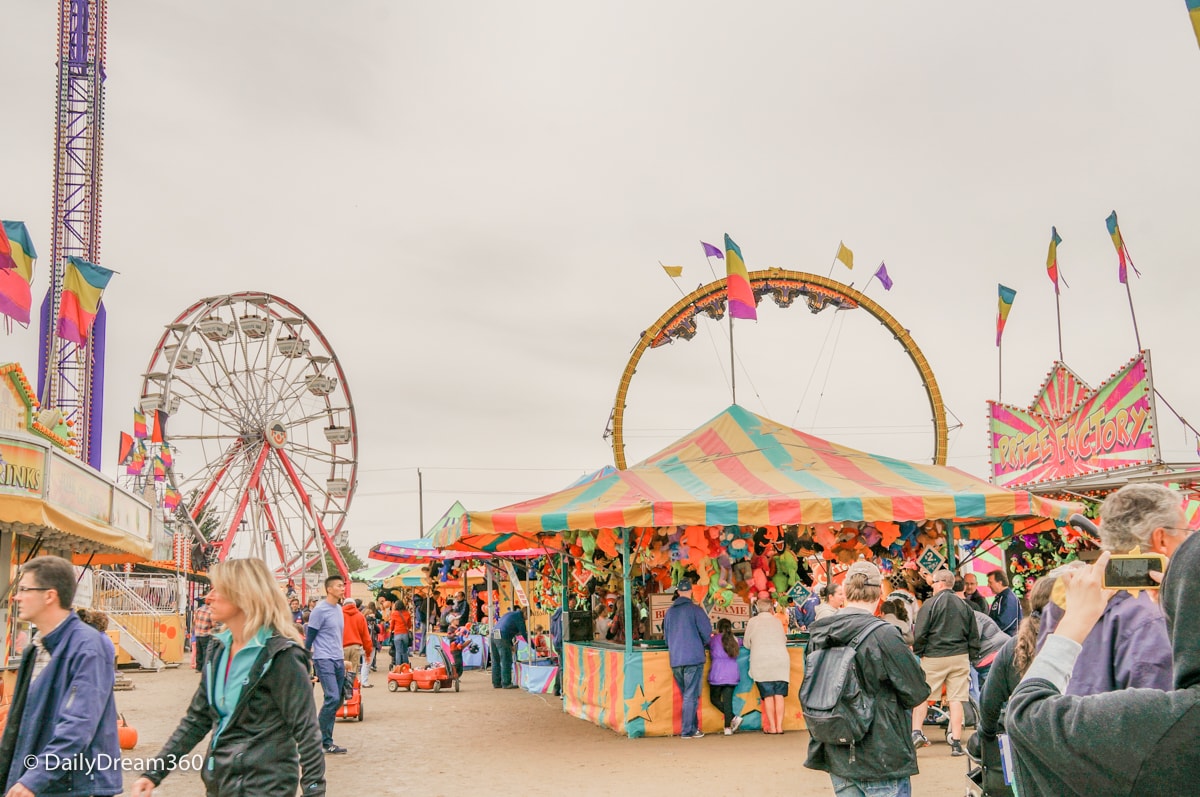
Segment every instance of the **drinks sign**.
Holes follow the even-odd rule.
[[[1065,366],[1056,367],[1028,410],[989,401],[990,420],[992,481],[999,486],[1011,487],[1053,481],[1151,463],[1160,459],[1155,430],[1153,395],[1148,352],[1143,352],[1095,390],[1090,390]]]

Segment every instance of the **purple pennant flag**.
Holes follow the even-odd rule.
[[[714,245],[701,241],[706,257],[715,257],[719,259],[724,259],[724,255],[721,249]]]
[[[885,263],[882,261],[879,267],[874,274],[886,291],[890,291],[893,286],[893,282],[888,274]]]

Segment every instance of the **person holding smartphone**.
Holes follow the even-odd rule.
[[[1168,634],[1162,611],[1146,591],[1119,591],[1107,602],[1103,613],[1083,643],[1083,653],[1078,657],[1066,694],[1083,696],[1129,688],[1171,689],[1172,664]],[[1099,529],[1101,548],[1114,554],[1126,554],[1138,547],[1142,553],[1159,553],[1169,559],[1189,535],[1180,495],[1164,486],[1151,484],[1128,484],[1107,497],[1101,508]],[[1053,604],[1045,610],[1039,640],[1041,644],[1055,629],[1059,610]]]
[[[1065,693],[1076,663],[1082,656],[1086,642],[1116,597],[1102,586],[1111,553],[1104,552],[1094,565],[1061,575],[1066,584],[1066,612],[1019,684],[1008,705],[1006,725],[1013,747],[1019,793],[1024,797],[1075,795],[1103,797],[1110,795],[1162,795],[1192,793],[1200,779],[1200,747],[1194,743],[1200,735],[1200,617],[1195,608],[1200,600],[1200,539],[1192,535],[1174,546],[1159,598],[1165,618],[1175,675],[1167,690],[1131,689],[1082,697]]]

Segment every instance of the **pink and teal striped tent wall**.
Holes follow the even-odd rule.
[[[687,525],[814,525],[851,521],[886,522],[939,519],[970,523],[1009,518],[1032,518],[1062,521],[1081,507],[1017,490],[1003,489],[952,467],[918,464],[863,452],[809,435],[734,405],[676,442],[633,467],[557,492],[489,512],[467,512],[434,534],[435,546],[497,551],[547,544],[557,532],[626,527],[641,528]]]

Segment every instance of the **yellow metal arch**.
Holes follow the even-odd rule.
[[[930,404],[935,436],[934,464],[945,465],[948,445],[948,429],[942,396],[929,363],[906,329],[880,305],[859,291],[830,278],[802,272],[778,269],[750,272],[749,279],[757,301],[764,295],[773,295],[780,306],[787,306],[795,297],[792,292],[803,295],[810,308],[817,310],[831,303],[847,308],[861,307],[887,328],[901,345],[919,372]],[[621,376],[610,418],[610,429],[615,466],[619,469],[626,468],[623,427],[628,388],[642,356],[646,350],[676,337],[690,337],[687,328],[696,314],[703,312],[716,319],[723,317],[725,310],[726,280],[720,279],[697,289],[675,304],[641,335]]]

